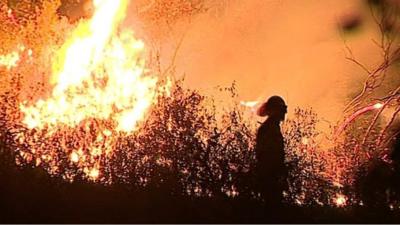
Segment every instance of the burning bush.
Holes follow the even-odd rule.
[[[101,183],[107,185],[119,184],[150,188],[163,188],[178,195],[236,197],[259,198],[254,188],[256,182],[253,168],[256,160],[253,148],[257,123],[246,115],[245,108],[239,104],[235,86],[222,90],[232,95],[232,107],[221,111],[210,97],[184,87],[182,81],[172,82],[170,78],[160,78],[149,72],[143,52],[144,44],[133,37],[132,33],[118,28],[126,1],[99,1],[92,20],[78,22],[74,28],[55,13],[59,4],[55,1],[46,3],[36,10],[34,16],[21,19],[14,12],[18,9],[5,10],[0,19],[4,23],[1,41],[6,43],[1,51],[0,63],[1,84],[5,86],[1,94],[0,131],[2,144],[1,155],[10,157],[18,166],[42,168],[52,176],[72,182],[76,180]],[[312,110],[296,109],[293,117],[284,123],[284,134],[286,141],[287,164],[290,169],[289,186],[286,195],[288,201],[303,205],[317,204],[343,206],[349,203],[358,203],[355,184],[361,170],[371,157],[384,159],[388,149],[380,141],[386,133],[376,120],[371,127],[371,118],[366,118],[367,123],[354,127],[353,121],[362,113],[380,109],[385,106],[373,104],[350,116],[331,142],[331,146],[321,144],[317,141],[320,134],[316,128],[318,117]],[[2,2],[1,8],[8,7]]]

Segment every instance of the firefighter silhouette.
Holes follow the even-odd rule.
[[[287,169],[284,162],[285,158],[284,145],[284,139],[280,128],[280,124],[285,118],[287,111],[287,107],[283,99],[278,96],[272,96],[258,109],[257,114],[263,117],[267,116],[267,119],[262,123],[257,132],[255,152],[256,152],[256,181],[258,189],[262,197],[268,205],[278,205],[282,204],[283,196],[282,192],[286,189],[287,184],[286,180],[287,176]]]

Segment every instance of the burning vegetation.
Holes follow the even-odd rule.
[[[232,108],[222,110],[218,108],[211,97],[203,95],[197,91],[185,88],[181,81],[155,73],[151,64],[146,62],[146,44],[133,36],[133,32],[120,26],[126,14],[127,0],[95,0],[92,17],[72,24],[57,14],[59,1],[44,1],[36,6],[30,17],[23,16],[17,6],[11,7],[4,1],[0,1],[1,39],[4,44],[0,49],[0,78],[3,88],[1,93],[0,134],[3,148],[1,154],[10,156],[19,167],[41,167],[52,176],[61,178],[69,182],[81,180],[109,185],[117,184],[132,185],[140,187],[167,186],[171,192],[183,195],[243,197],[260,199],[254,188],[256,182],[254,174],[255,155],[253,150],[255,132],[258,125],[248,110],[254,111],[257,102],[240,102],[234,85],[220,91],[232,95]],[[381,100],[372,102],[369,96],[369,83],[386,69],[386,63],[376,70],[370,72],[364,91],[349,105],[354,108],[348,112],[343,124],[332,127],[332,134],[323,134],[317,131],[318,116],[313,110],[296,109],[294,117],[285,122],[284,131],[286,146],[287,163],[290,169],[289,186],[285,196],[288,202],[300,205],[334,205],[342,207],[352,204],[363,204],[364,197],[358,187],[358,183],[368,179],[361,179],[364,170],[370,170],[369,161],[383,161],[389,177],[395,170],[389,158],[389,146],[393,133],[388,131],[398,113],[397,90]],[[381,127],[378,119],[383,110],[389,107],[395,109],[387,126]],[[171,9],[162,5],[162,1],[154,1],[155,7],[147,10]],[[397,201],[392,194],[386,203],[396,208]],[[386,190],[395,190],[388,185]]]

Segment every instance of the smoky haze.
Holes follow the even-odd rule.
[[[185,81],[188,86],[208,92],[218,85],[227,86],[236,81],[241,99],[246,101],[263,100],[272,95],[282,95],[289,104],[289,116],[295,107],[313,107],[323,119],[333,122],[340,118],[345,102],[359,90],[366,75],[359,68],[345,59],[345,41],[358,59],[371,66],[378,62],[378,50],[371,40],[379,36],[373,22],[366,1],[356,0],[251,0],[241,1],[233,0],[217,13],[201,13],[188,20],[176,22],[171,32],[158,39],[163,63],[168,64],[180,37],[184,34],[184,39],[176,59],[177,75],[185,74]],[[148,26],[141,24],[140,19],[134,17],[130,12],[129,25],[144,28],[139,33],[151,40],[151,34],[146,32]]]

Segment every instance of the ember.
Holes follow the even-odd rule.
[[[342,207],[346,206],[347,200],[346,196],[342,194],[337,194],[335,199],[334,200],[335,203],[337,207]]]

